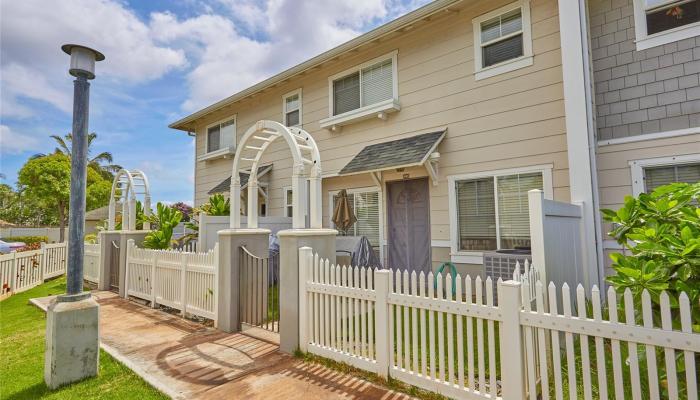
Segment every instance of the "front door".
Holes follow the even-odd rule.
[[[429,186],[427,178],[387,182],[388,206],[388,266],[393,269],[406,269],[419,272],[423,271],[427,273],[431,270],[431,253],[429,199]]]

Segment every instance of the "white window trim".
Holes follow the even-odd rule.
[[[292,190],[292,186],[286,186],[282,188],[283,194],[283,216],[287,218],[287,208],[289,207],[293,207],[293,205],[288,205],[287,200],[288,202],[288,192]]]
[[[551,200],[553,197],[552,164],[543,164],[524,167],[479,172],[473,173],[448,176],[448,193],[449,209],[450,231],[450,251],[451,261],[456,263],[483,264],[483,255],[484,251],[464,251],[459,249],[459,224],[456,185],[456,181],[503,176],[534,172],[542,172],[544,197]]]
[[[633,0],[634,9],[635,31],[636,40],[635,42],[637,50],[642,50],[670,43],[697,36],[698,29],[700,29],[700,22],[690,24],[650,35],[647,35],[646,10],[645,11],[644,0]]]
[[[385,240],[384,231],[384,207],[383,192],[381,188],[376,186],[372,186],[366,187],[345,189],[348,194],[372,192],[378,193],[379,219],[379,242],[380,260],[384,260],[384,248],[387,244]],[[341,190],[334,190],[332,191],[328,191],[329,206],[328,221],[329,227],[333,228],[333,197],[338,194]]]
[[[672,166],[676,165],[700,162],[700,153],[696,154],[693,154],[645,159],[635,160],[629,162],[631,170],[632,186],[632,194],[636,197],[645,191],[644,172],[644,168],[651,167]]]
[[[199,161],[204,161],[227,157],[230,155],[235,154],[237,135],[237,114],[235,114],[231,117],[227,117],[210,124],[205,127],[204,132],[204,153],[196,158]],[[234,120],[234,134],[233,136],[234,140],[232,144],[228,146],[220,148],[211,152],[207,152],[208,146],[208,132],[209,128],[231,120]],[[221,136],[220,138],[220,144],[221,142]]]
[[[337,126],[338,127],[375,116],[375,115],[385,119],[385,114],[401,110],[400,109],[398,90],[398,67],[397,69],[398,49],[391,52],[375,58],[333,75],[328,78],[328,90],[329,102],[328,113],[329,117],[320,121],[320,126],[324,128]],[[338,79],[357,72],[365,68],[389,59],[392,59],[392,84],[393,94],[392,99],[369,105],[337,115],[333,115],[334,102],[333,89],[333,82]],[[360,79],[360,86],[362,84]]]
[[[287,93],[282,96],[282,120],[284,125],[287,126],[286,116],[288,111],[287,108],[287,104],[286,99],[292,96],[298,95],[299,101],[299,105],[298,109],[299,113],[299,123],[293,126],[297,127],[301,127],[303,125],[302,112],[302,87],[295,90]]]
[[[473,26],[474,53],[475,67],[474,71],[475,80],[479,80],[484,79],[532,65],[534,60],[532,46],[531,21],[529,0],[520,0],[480,16],[472,20]],[[516,9],[521,7],[522,23],[523,47],[523,56],[486,67],[482,67],[481,23]]]

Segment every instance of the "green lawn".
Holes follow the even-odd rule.
[[[152,399],[166,399],[167,397],[153,388],[127,368],[102,351],[100,355],[100,369],[98,377],[66,386],[51,392],[43,382],[45,334],[45,313],[28,302],[30,298],[46,296],[65,292],[65,278],[59,278],[25,292],[13,296],[0,302],[0,367],[0,399],[137,399],[141,400]]]

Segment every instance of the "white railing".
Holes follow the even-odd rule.
[[[155,250],[138,248],[131,239],[127,247],[126,276],[126,294],[152,302],[150,306],[155,307],[159,304],[176,309],[181,311],[182,315],[190,314],[216,320],[217,302],[218,264],[218,244],[211,250],[205,253],[192,253],[174,250]]]
[[[692,333],[690,310],[687,297],[680,297],[679,321],[673,323],[669,297],[662,294],[656,316],[660,314],[661,326],[654,322],[649,295],[645,293],[641,311],[633,308],[631,292],[624,295],[626,322],[617,322],[617,297],[613,290],[608,295],[609,308],[604,311],[596,288],[588,299],[580,286],[574,300],[578,311],[573,311],[568,287],[563,284],[561,297],[552,283],[547,294],[534,280],[535,273],[528,271],[516,280],[497,283],[498,304],[491,279],[455,277],[438,275],[433,286],[433,276],[408,272],[340,267],[318,257],[307,247],[300,249],[300,349],[458,399],[517,399],[607,398],[614,388],[618,398],[624,398],[623,387],[631,387],[632,399],[641,399],[639,392],[655,394],[667,387],[671,398],[698,399],[695,359],[700,351],[700,334]]]
[[[12,293],[18,293],[34,287],[44,282],[45,280],[65,273],[66,267],[66,243],[51,244],[47,245],[42,243],[41,249],[23,252],[13,252],[9,254],[0,255],[0,282],[2,286],[0,290],[0,295],[4,295]]]
[[[84,279],[95,284],[99,283],[101,249],[100,244],[93,244],[85,243],[84,256]]]

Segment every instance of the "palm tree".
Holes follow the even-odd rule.
[[[88,164],[97,171],[101,173],[103,177],[109,180],[113,179],[113,174],[123,168],[122,167],[113,163],[113,155],[109,152],[102,152],[93,157],[90,157],[90,147],[92,143],[97,137],[96,133],[93,132],[88,134]],[[54,153],[61,153],[70,157],[72,153],[71,145],[72,143],[72,134],[68,133],[62,137],[57,135],[49,135],[57,142],[58,146],[55,148]],[[31,158],[35,158],[45,156],[45,154],[36,154]]]

